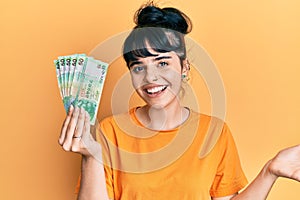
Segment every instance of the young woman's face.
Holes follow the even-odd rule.
[[[155,55],[143,58],[140,58],[136,61],[129,62],[129,66],[133,85],[139,95],[148,105],[157,107],[162,108],[173,102],[179,100],[177,99],[181,88],[181,83],[182,69],[180,60],[176,53],[174,52],[159,53],[152,50],[151,53]]]

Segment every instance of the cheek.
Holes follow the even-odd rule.
[[[142,76],[134,75],[131,74],[131,81],[134,88],[135,89],[137,89],[141,87],[142,85],[143,80]]]
[[[169,87],[169,91],[174,95],[176,96],[180,92],[182,83],[181,76],[180,74],[176,73],[172,74],[169,75],[167,79],[171,87]]]
[[[166,74],[176,77],[182,76],[181,75],[181,70],[182,72],[181,65],[178,63],[170,63],[170,65],[166,69],[165,73],[166,71]]]
[[[177,85],[181,85],[181,81],[182,81],[181,77],[181,73],[175,70],[169,70],[168,73],[167,72],[165,76],[167,80],[169,80],[170,83],[174,85],[174,84]]]

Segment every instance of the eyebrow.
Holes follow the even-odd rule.
[[[158,61],[164,59],[171,59],[173,57],[169,56],[159,56],[161,57],[157,57],[153,60]]]
[[[154,60],[154,61],[158,61],[164,59],[170,59],[173,57],[169,56],[157,56],[159,57],[155,57]],[[142,64],[142,62],[137,60],[136,61],[132,61],[129,65],[129,67],[133,67],[131,66],[138,64]]]
[[[140,61],[132,61],[129,65],[129,67],[133,67],[131,66],[138,64],[142,64],[142,62]]]

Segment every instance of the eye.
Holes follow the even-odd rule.
[[[141,66],[134,66],[133,68],[132,66],[132,71],[136,73],[137,73],[141,72],[145,70],[145,67]]]
[[[164,67],[168,66],[168,63],[164,61],[160,61],[162,62],[159,62],[158,67]]]

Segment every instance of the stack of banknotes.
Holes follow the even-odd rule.
[[[108,64],[101,61],[87,56],[84,54],[72,54],[74,55],[60,56],[54,61],[60,94],[64,105],[65,110],[68,112],[70,105],[81,107],[85,109],[89,113],[90,117],[90,123],[94,125],[97,117],[97,113],[102,93],[104,83],[107,72]]]

